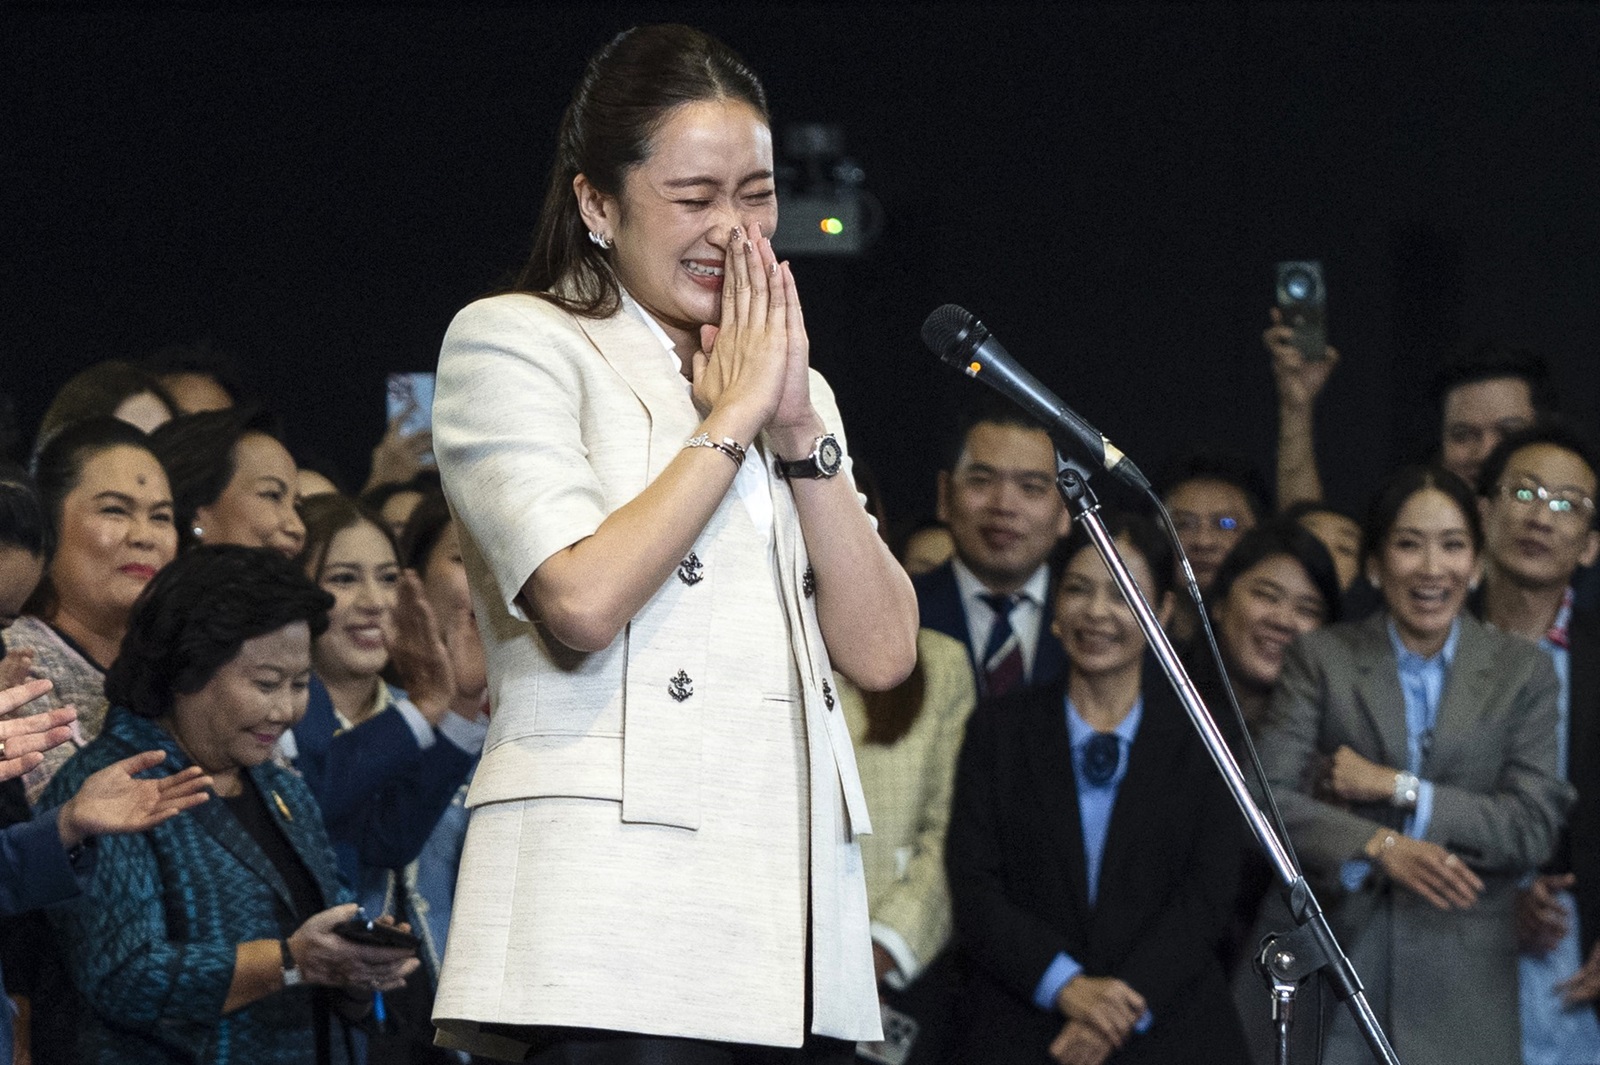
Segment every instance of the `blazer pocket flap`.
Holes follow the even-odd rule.
[[[477,768],[465,802],[469,809],[490,803],[540,797],[564,796],[619,801],[622,797],[622,736],[616,735],[566,734],[529,734],[504,741],[485,753]]]

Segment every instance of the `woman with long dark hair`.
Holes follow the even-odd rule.
[[[593,58],[561,123],[557,156],[531,259],[513,292],[475,303],[459,314],[445,337],[434,409],[435,450],[460,533],[488,656],[493,710],[489,739],[468,800],[472,812],[435,1017],[450,1044],[529,1061],[740,1061],[801,1044],[805,1060],[850,1060],[851,1042],[880,1032],[866,900],[854,835],[868,830],[867,813],[831,675],[835,667],[865,689],[892,687],[912,669],[917,621],[912,587],[875,531],[855,492],[832,392],[812,370],[795,278],[769,242],[777,215],[770,122],[760,81],[727,46],[685,26],[653,26],[622,33]]]
[[[1464,608],[1484,542],[1477,501],[1465,482],[1442,468],[1416,466],[1398,471],[1376,495],[1363,532],[1363,568],[1386,608],[1366,620],[1329,626],[1291,645],[1258,746],[1293,842],[1402,1060],[1417,1064],[1520,1060],[1514,904],[1518,882],[1550,856],[1572,795],[1556,764],[1557,679],[1548,658],[1533,645],[1480,623]],[[1336,1063],[1369,1061],[1365,1045],[1342,1007],[1330,1022],[1324,1060]]]

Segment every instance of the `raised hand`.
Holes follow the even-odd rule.
[[[143,832],[208,800],[212,780],[200,767],[192,766],[165,778],[138,779],[136,775],[161,764],[167,756],[163,751],[153,750],[136,755],[105,767],[87,778],[74,796],[61,807],[58,818],[58,830],[64,845],[71,849],[90,836]]]
[[[44,753],[72,738],[76,709],[69,706],[50,711],[18,717],[4,717],[52,690],[53,685],[49,680],[40,679],[23,682],[0,691],[0,746],[0,782],[22,776],[44,762]]]
[[[1270,311],[1271,324],[1262,334],[1263,344],[1271,355],[1273,373],[1277,386],[1280,406],[1295,408],[1307,408],[1314,402],[1339,359],[1339,353],[1331,346],[1326,346],[1323,360],[1308,360],[1294,343],[1292,329],[1283,323],[1281,312],[1273,307]]]
[[[402,571],[397,589],[397,601],[393,616],[393,636],[386,629],[385,638],[392,663],[408,696],[430,724],[437,726],[449,709],[457,691],[449,652],[421,583],[414,571]]]

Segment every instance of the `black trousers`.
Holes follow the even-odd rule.
[[[540,1039],[522,1060],[539,1065],[849,1065],[855,1058],[854,1043],[811,1035],[799,1049],[644,1035],[595,1029],[549,1027],[541,1030]]]

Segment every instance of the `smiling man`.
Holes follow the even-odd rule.
[[[1070,528],[1070,518],[1055,486],[1055,451],[1044,428],[1010,408],[988,408],[968,424],[947,468],[938,475],[938,517],[949,529],[956,547],[953,560],[915,579],[922,625],[950,635],[966,644],[980,695],[990,698],[1060,677],[1065,656],[1042,620],[1049,589],[1049,557],[1057,542]]]
[[[1592,564],[1600,553],[1600,533],[1595,529],[1596,460],[1588,441],[1561,423],[1548,422],[1508,435],[1483,461],[1479,486],[1486,538],[1483,613],[1498,628],[1534,641],[1552,657],[1560,683],[1557,747],[1563,773],[1579,796],[1553,862],[1518,894],[1517,926],[1519,935],[1523,1056],[1526,1065],[1552,1065],[1576,1061],[1600,1061],[1600,1021],[1594,1008],[1600,997],[1600,770],[1591,738],[1600,722],[1600,627],[1592,616],[1574,609],[1570,585],[1579,567]]]

